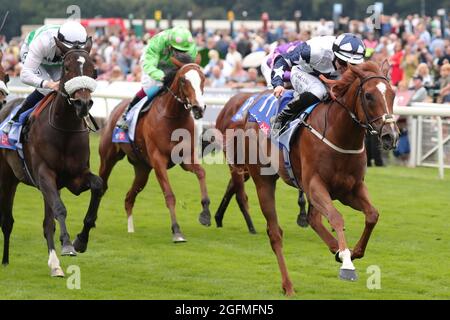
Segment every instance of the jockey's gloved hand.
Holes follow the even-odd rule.
[[[273,95],[277,98],[283,95],[283,94],[285,90],[286,89],[282,86],[277,86],[274,90]]]

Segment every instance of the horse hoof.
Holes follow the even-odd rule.
[[[257,234],[256,230],[254,228],[250,228],[252,229],[249,229],[249,233],[252,234]]]
[[[76,252],[81,253],[82,253],[86,252],[87,248],[87,243],[82,242],[78,237],[73,241],[73,246]]]
[[[358,278],[355,270],[345,269],[340,269],[340,275],[339,273],[340,279],[347,281],[357,281]]]
[[[215,218],[217,228],[221,228],[223,227],[223,223],[221,219],[219,219],[216,215]]]
[[[211,226],[211,217],[209,212],[202,212],[199,217],[199,221],[203,226],[207,226],[207,227]]]
[[[65,276],[63,271],[61,267],[56,267],[51,270],[51,277],[56,277],[63,278]]]
[[[61,251],[61,256],[77,256],[76,250],[75,249],[73,245],[72,245],[63,246],[63,247]]]
[[[307,228],[309,225],[309,223],[308,223],[306,215],[304,215],[300,214],[298,217],[297,222],[298,226],[303,228]]]
[[[176,243],[183,243],[187,242],[187,241],[181,233],[176,233],[178,234],[174,234],[173,238],[173,242]]]
[[[295,294],[295,292],[293,288],[287,289],[283,288],[285,289],[283,289],[285,296],[290,297],[294,296]]]

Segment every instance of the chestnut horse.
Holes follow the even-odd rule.
[[[364,148],[364,139],[366,131],[377,135],[385,149],[393,149],[397,144],[399,133],[392,114],[393,110],[394,93],[386,76],[387,72],[382,71],[380,66],[372,62],[367,62],[359,66],[350,66],[340,80],[324,80],[330,88],[331,96],[336,98],[330,101],[320,103],[314,110],[308,119],[308,127],[301,127],[291,143],[290,157],[294,175],[298,183],[307,196],[309,204],[308,221],[311,226],[327,245],[330,251],[335,255],[338,262],[342,262],[340,277],[345,280],[356,280],[356,273],[352,260],[363,257],[371,234],[377,222],[379,214],[370,202],[367,188],[364,182],[367,160]],[[264,138],[257,142],[257,148],[267,147],[272,168],[277,173],[270,175],[263,173],[263,162],[260,158],[254,163],[249,163],[250,147],[250,139],[246,139],[243,144],[245,148],[245,164],[256,186],[261,209],[267,221],[267,231],[272,248],[277,258],[282,278],[282,287],[286,295],[294,295],[294,289],[290,279],[282,250],[282,231],[278,222],[275,204],[275,185],[279,176],[288,184],[294,186],[285,169],[283,155],[274,151],[279,149]],[[360,239],[351,252],[345,239],[343,218],[334,206],[332,200],[337,200],[365,214],[365,228]],[[322,224],[322,215],[327,219],[337,234],[337,240]],[[232,98],[228,103],[242,105],[248,96],[240,94]],[[248,121],[244,129],[259,132],[258,124]]]
[[[255,234],[256,231],[249,213],[248,198],[245,189],[245,183],[250,177],[247,169],[243,172],[239,172],[234,166],[230,165],[230,170],[231,178],[219,207],[215,215],[215,220],[218,228],[223,227],[223,218],[233,195],[236,195],[236,200],[245,220],[250,233]],[[227,140],[226,136],[227,130],[237,130],[245,128],[245,119],[234,121],[232,119],[234,115],[238,112],[241,106],[240,104],[228,103],[220,112],[216,120],[216,129],[220,132],[222,137],[223,137],[222,142]],[[306,203],[304,194],[300,189],[298,200],[298,204],[300,208],[300,212],[297,218],[297,223],[299,226],[304,228],[308,226],[306,214]],[[255,93],[245,93],[241,95],[246,100],[251,97]],[[224,152],[226,158],[226,146],[221,146]]]
[[[78,48],[70,49],[56,39],[57,45],[63,56],[62,76],[59,89],[49,106],[41,111],[40,115],[31,117],[23,140],[24,164],[16,151],[0,149],[0,218],[4,239],[3,264],[9,264],[9,241],[13,226],[12,208],[17,185],[21,182],[41,190],[45,204],[44,235],[47,241],[49,256],[48,264],[52,277],[63,277],[64,274],[55,250],[54,238],[56,218],[60,227],[62,249],[60,254],[72,256],[87,249],[90,229],[95,226],[98,206],[103,188],[101,179],[90,172],[89,165],[90,154],[89,143],[89,132],[85,120],[92,105],[91,90],[95,90],[95,68],[89,54],[93,42],[90,38],[84,49]],[[60,196],[60,191],[64,187],[77,196],[90,189],[91,193],[90,204],[84,222],[84,228],[72,244],[66,225],[67,211]],[[4,120],[11,111],[23,99],[18,99],[8,103],[0,112],[0,121]]]
[[[168,177],[167,169],[172,167],[176,164],[180,164],[184,170],[195,173],[200,183],[202,211],[199,219],[200,223],[206,226],[210,226],[211,222],[209,207],[210,201],[208,196],[204,169],[198,163],[194,141],[194,121],[191,115],[191,110],[197,119],[202,117],[204,111],[203,92],[205,77],[198,63],[190,63],[184,64],[176,59],[172,58],[172,62],[179,69],[171,74],[166,75],[164,83],[164,92],[153,99],[151,109],[138,120],[135,137],[133,144],[116,144],[112,142],[112,134],[118,120],[130,101],[124,101],[112,112],[102,136],[99,150],[101,159],[100,176],[104,180],[106,192],[108,179],[115,164],[126,156],[135,169],[135,179],[125,199],[125,207],[128,218],[128,232],[134,232],[132,213],[136,197],[146,186],[150,172],[154,169],[158,181],[165,197],[166,204],[170,212],[173,241],[177,243],[186,241],[177,222],[175,209],[176,201]],[[172,154],[176,146],[180,147],[178,140],[174,142],[173,133],[183,129],[187,136],[181,143],[189,150],[182,155],[182,159],[173,159]]]

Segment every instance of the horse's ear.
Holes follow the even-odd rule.
[[[195,64],[200,65],[202,60],[202,58],[200,54],[197,54],[195,61]]]
[[[382,64],[381,67],[381,71],[385,77],[388,77],[389,72],[391,67],[388,60],[386,59],[385,59]]]
[[[61,52],[62,56],[63,56],[71,49],[67,47],[56,37],[54,37],[55,42],[57,47]]]
[[[170,60],[173,64],[175,66],[179,69],[183,67],[184,64],[174,57],[171,57]]]
[[[85,47],[85,49],[89,54],[91,50],[93,45],[92,37],[88,37]]]
[[[365,75],[363,71],[364,70],[362,70],[357,66],[350,64],[348,64],[349,69],[360,78],[361,78],[361,79],[365,77]]]

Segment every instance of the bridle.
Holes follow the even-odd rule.
[[[81,49],[75,48],[77,49],[72,49],[67,52],[62,58],[63,65],[64,67],[64,62],[67,57],[75,53],[81,53],[89,55],[87,51],[83,49]],[[77,99],[74,98],[66,92],[65,92],[65,89],[63,89],[64,91],[60,90],[55,90],[66,99],[69,105],[73,106],[73,102],[77,100]]]
[[[181,97],[174,93],[174,92],[169,86],[165,86],[165,89],[173,96],[176,101],[183,105],[186,110],[191,110],[194,106],[191,102],[189,98],[185,95],[183,90],[181,90],[182,88],[182,84],[179,84],[180,80],[181,77],[177,77],[177,85],[179,89],[179,91],[184,95]],[[192,67],[196,69],[201,72],[200,68],[197,64],[191,63],[183,65],[178,71],[177,74],[182,72],[182,70],[188,67]],[[205,111],[206,107],[204,107],[203,111]]]
[[[361,102],[361,106],[365,115],[366,121],[364,122],[358,119],[356,115],[342,102],[336,98],[332,99],[335,101],[348,112],[353,121],[366,130],[370,135],[374,135],[381,136],[382,131],[383,127],[387,124],[395,123],[395,119],[393,115],[388,113],[385,113],[373,119],[369,119],[367,108],[367,103],[364,97],[363,93],[363,88],[364,84],[371,80],[376,79],[380,79],[386,82],[389,87],[389,80],[384,76],[371,76],[361,80],[357,92],[356,97],[360,97]],[[376,130],[373,126],[373,124],[381,119],[383,122],[380,130]]]

